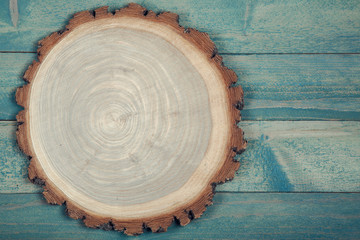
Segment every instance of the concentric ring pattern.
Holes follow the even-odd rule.
[[[148,202],[167,195],[183,186],[192,175],[202,159],[207,149],[212,127],[209,98],[204,80],[185,56],[167,41],[152,33],[123,28],[110,28],[92,32],[65,45],[56,58],[50,59],[42,81],[34,82],[33,89],[38,89],[31,93],[32,106],[29,112],[37,112],[36,116],[32,116],[32,136],[38,136],[37,145],[44,153],[51,168],[59,177],[85,195],[107,205],[124,206]]]

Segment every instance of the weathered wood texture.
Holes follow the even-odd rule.
[[[224,55],[224,63],[235,71],[239,77],[239,82],[243,87],[245,95],[245,108],[241,111],[243,120],[360,120],[360,55],[337,55]],[[0,120],[15,120],[16,113],[22,108],[15,103],[15,89],[23,84],[21,77],[28,66],[36,56],[31,53],[0,53]]]
[[[243,193],[234,194],[226,193],[217,193],[214,198],[214,205],[209,207],[202,217],[186,227],[181,227],[173,224],[166,233],[156,234],[146,232],[142,235],[133,239],[272,239],[276,238],[287,239],[357,239],[360,234],[360,193],[346,194],[299,194]],[[1,194],[0,199],[0,214],[1,218],[0,229],[0,236],[5,239],[61,239],[128,239],[125,235],[113,231],[109,232],[85,228],[80,221],[71,219],[66,216],[63,207],[49,205],[37,194]]]
[[[239,82],[243,87],[245,95],[245,107],[242,113],[244,120],[360,120],[360,55],[258,55],[238,56],[234,55],[225,57],[225,64],[234,69],[239,77]]]
[[[22,153],[18,146],[16,142],[16,135],[17,122],[0,122],[0,189],[0,193],[15,193],[42,192],[42,188],[31,183],[28,179],[28,173],[27,169],[29,164],[29,160],[27,156]]]
[[[240,168],[233,181],[217,187],[217,191],[236,192],[252,192],[257,191],[280,192],[356,192],[360,191],[360,139],[360,122],[329,122],[283,121],[266,122],[246,121],[239,124],[245,132],[248,143],[248,150],[239,156]],[[16,123],[12,122],[3,123],[0,126],[0,155],[3,156],[0,166],[0,193],[39,193],[41,189],[31,184],[27,178],[27,172],[28,160],[19,150],[15,142]]]
[[[254,122],[250,121],[238,124],[244,129],[248,143],[247,151],[239,157],[241,164],[238,174],[233,181],[218,188],[219,191],[246,191],[314,192],[360,192],[360,122],[354,122],[294,121]]]
[[[223,58],[227,66],[235,69],[245,93],[245,108],[242,112],[243,120],[360,120],[360,30],[360,2],[356,0],[344,1],[280,1],[227,0],[223,1],[195,0],[176,1],[156,0],[145,1],[135,0],[150,9],[173,11],[180,15],[181,24],[209,32],[220,52],[229,54]],[[241,123],[249,142],[247,151],[239,159],[242,164],[234,181],[218,187],[213,206],[209,207],[202,218],[185,227],[173,226],[165,233],[159,235],[146,233],[137,239],[205,239],[209,238],[246,239],[284,238],[299,239],[358,239],[360,235],[360,193],[292,193],[296,191],[309,192],[359,192],[360,138],[359,122],[276,122],[250,121]],[[127,237],[118,233],[87,229],[79,222],[65,216],[63,207],[46,205],[40,194],[18,194],[23,193],[39,193],[40,189],[27,180],[27,159],[17,148],[14,137],[16,126],[15,122],[1,122],[0,130],[0,238],[52,238],[114,239]],[[115,0],[99,1],[89,0],[69,1],[18,0],[18,20],[15,28],[8,1],[0,1],[0,51],[35,51],[39,40],[55,30],[60,30],[71,17],[74,12],[91,9],[104,5],[110,5],[112,9],[121,7],[132,0]],[[15,114],[21,109],[14,102],[15,88],[23,84],[21,77],[29,64],[35,59],[35,54],[12,53],[8,54],[0,53],[0,120],[15,120]],[[235,193],[240,192],[263,191],[267,193]],[[316,53],[358,53],[354,54],[320,54]],[[310,55],[282,53],[315,53]],[[293,192],[275,194],[269,191]],[[258,53],[258,55],[245,55],[248,53]],[[281,53],[276,55],[262,53]]]
[[[234,160],[235,155],[243,152],[246,148],[242,130],[235,125],[240,119],[244,93],[240,86],[231,86],[238,80],[234,71],[224,66],[222,60],[209,36],[194,29],[186,29],[178,24],[178,15],[171,12],[156,14],[140,5],[132,3],[113,14],[108,12],[107,6],[96,9],[93,16],[88,10],[76,13],[63,32],[56,32],[41,40],[38,50],[38,62],[34,61],[25,73],[23,78],[29,83],[16,90],[16,102],[25,109],[16,116],[19,125],[16,134],[19,148],[31,158],[28,171],[31,181],[41,181],[44,189],[43,194],[50,204],[65,204],[70,217],[83,220],[87,227],[109,226],[128,235],[137,235],[143,233],[143,225],[155,232],[165,232],[175,218],[183,227],[192,220],[200,217],[212,201],[215,184],[223,183],[233,178],[240,164]]]
[[[279,0],[273,1],[230,0],[220,1],[204,0],[206,1],[190,0],[176,2],[164,0],[143,1],[139,0],[112,0],[104,1],[82,0],[74,1],[68,0],[64,1],[36,0],[31,1],[21,0],[19,4],[19,19],[15,28],[12,22],[9,12],[9,1],[0,1],[0,13],[2,17],[0,27],[0,51],[36,51],[36,42],[55,30],[60,30],[66,23],[73,13],[84,10],[94,9],[103,5],[110,5],[112,9],[119,8],[130,2],[136,2],[141,4],[145,7],[157,11],[171,11],[180,14],[181,25],[195,27],[199,30],[209,32],[211,37],[215,42],[220,52],[241,53],[346,53],[360,52],[359,34],[360,20],[360,2],[356,0],[344,1],[328,1],[324,0],[316,1],[283,1]]]

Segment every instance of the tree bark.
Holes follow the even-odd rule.
[[[129,235],[141,234],[146,227],[155,232],[165,231],[175,218],[183,227],[195,218],[199,218],[212,201],[216,185],[232,179],[240,164],[234,160],[235,155],[244,152],[246,145],[242,130],[237,127],[243,105],[243,92],[240,86],[232,87],[237,80],[236,73],[224,66],[214,44],[206,33],[179,26],[178,15],[168,12],[157,14],[136,4],[130,4],[114,13],[108,12],[108,7],[102,7],[93,11],[77,12],[63,31],[53,33],[39,42],[38,59],[31,64],[23,76],[27,84],[17,89],[16,102],[25,108],[17,116],[18,123],[17,140],[20,147],[31,159],[28,171],[30,181],[43,186],[45,199],[51,204],[65,204],[67,214],[74,219],[82,219],[87,227],[122,231]],[[117,37],[124,36],[124,32],[135,33],[134,42],[149,44],[149,51],[133,48],[131,35],[127,40],[128,48]],[[134,67],[116,65],[115,61],[108,61],[106,55],[118,60],[119,52],[129,57],[123,64],[134,63]],[[136,199],[127,195],[127,191],[131,192],[147,182],[155,183],[149,189],[145,188]],[[113,54],[109,55],[106,41],[122,50],[115,48]],[[104,45],[104,51],[92,53],[96,62],[92,62],[91,49],[97,49]],[[136,168],[138,174],[127,177],[134,169],[124,170],[128,166]],[[102,86],[98,78],[103,79],[112,86]],[[132,145],[141,148],[136,152],[130,152]],[[153,130],[144,126],[154,126],[153,136],[146,136]],[[103,34],[113,34],[103,42]],[[125,148],[111,148],[113,143]],[[150,59],[141,60],[139,56],[149,56]],[[142,74],[141,70],[150,69],[148,74]],[[150,52],[152,46],[160,51]],[[118,172],[119,176],[109,177]],[[97,73],[102,68],[105,73]],[[97,41],[104,44],[92,44]],[[125,137],[131,133],[132,138]],[[123,153],[127,158],[121,159]],[[163,170],[157,171],[157,166]],[[73,49],[77,50],[71,55]]]

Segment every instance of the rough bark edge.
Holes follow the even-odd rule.
[[[16,94],[16,100],[19,105],[25,108],[17,114],[18,128],[16,133],[18,145],[24,153],[30,157],[30,164],[28,170],[28,176],[31,182],[41,185],[44,190],[43,194],[49,204],[66,205],[66,212],[71,218],[78,219],[82,219],[86,226],[93,228],[100,228],[106,230],[113,230],[122,231],[128,235],[137,235],[142,233],[146,229],[150,229],[154,232],[165,232],[174,220],[182,226],[186,225],[193,219],[199,218],[206,209],[207,206],[212,205],[212,199],[215,193],[215,189],[216,185],[232,179],[240,165],[234,158],[236,154],[242,153],[246,147],[246,142],[243,137],[243,133],[241,129],[237,127],[237,123],[241,120],[240,111],[243,106],[243,91],[240,86],[231,87],[237,81],[237,77],[234,71],[225,67],[222,61],[222,57],[218,55],[216,47],[207,34],[190,28],[186,29],[179,25],[178,15],[170,12],[165,12],[157,14],[137,4],[132,3],[125,7],[112,13],[108,12],[108,7],[104,6],[93,11],[84,11],[76,13],[64,30],[55,32],[39,41],[38,56],[38,61],[34,60],[25,73],[23,77],[27,84],[17,89]],[[228,152],[222,167],[218,171],[211,180],[206,188],[196,199],[169,213],[160,215],[155,217],[132,220],[120,219],[99,216],[91,212],[84,210],[80,206],[68,199],[47,177],[40,165],[33,150],[29,133],[28,118],[28,109],[31,83],[33,80],[41,63],[52,48],[71,31],[81,24],[103,18],[119,18],[117,17],[129,16],[165,24],[170,27],[205,53],[210,63],[219,70],[223,77],[224,85],[227,89],[227,93],[229,101],[228,107],[230,114],[231,128],[230,130],[231,134],[228,140]]]

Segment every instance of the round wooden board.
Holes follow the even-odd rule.
[[[241,129],[237,127],[243,102],[243,93],[241,87],[231,87],[237,80],[236,74],[224,66],[213,43],[207,35],[194,29],[185,29],[178,24],[178,15],[168,12],[156,14],[136,4],[132,4],[111,14],[107,7],[76,13],[64,31],[54,33],[39,42],[38,59],[30,65],[23,78],[29,83],[17,89],[16,100],[25,109],[17,115],[18,123],[17,140],[21,149],[30,156],[29,179],[43,186],[45,199],[52,204],[66,204],[67,212],[70,217],[84,220],[85,226],[122,231],[129,235],[140,234],[146,227],[155,232],[164,231],[176,218],[182,226],[188,224],[191,219],[200,217],[212,200],[216,184],[232,179],[240,164],[233,159],[236,154],[244,151],[246,146]]]

